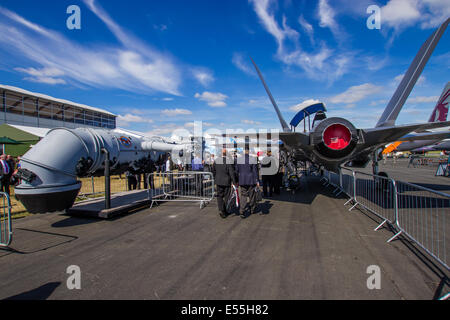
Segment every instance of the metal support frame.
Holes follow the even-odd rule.
[[[12,227],[11,210],[11,204],[9,195],[3,192],[0,192],[0,195],[3,199],[3,205],[2,212],[0,212],[0,247],[8,247],[12,243],[13,235]],[[4,202],[6,198],[6,203]]]
[[[105,168],[104,172],[105,176],[105,209],[110,209],[111,207],[111,197],[110,178],[110,157],[109,153],[107,149],[103,148],[101,152],[105,154]]]

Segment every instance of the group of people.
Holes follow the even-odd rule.
[[[227,212],[227,201],[234,188],[240,188],[240,197],[239,214],[241,218],[245,218],[250,214],[256,213],[257,209],[257,198],[256,196],[259,191],[260,186],[259,179],[259,169],[257,159],[250,156],[249,150],[245,150],[244,155],[239,159],[231,159],[227,157],[227,149],[222,149],[222,159],[214,161],[212,165],[212,170],[217,188],[217,199],[219,214],[222,218],[226,218],[231,212]],[[278,192],[281,185],[281,180],[278,185],[278,179],[283,176],[278,169],[278,164],[269,151],[261,164],[261,172],[263,184],[264,197],[271,196],[273,192]]]
[[[17,164],[13,157],[10,155],[1,154],[0,159],[0,192],[6,193],[10,196],[10,186],[15,184],[20,181],[16,181],[15,175],[20,167],[20,157],[17,158]]]

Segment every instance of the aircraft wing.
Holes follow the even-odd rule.
[[[437,140],[441,140],[450,138],[450,131],[445,131],[447,132],[428,132],[414,133],[408,134],[400,138],[399,141],[407,141],[426,140],[432,140],[436,139]]]
[[[438,122],[417,124],[396,126],[388,127],[379,127],[368,129],[362,129],[364,135],[365,143],[368,146],[386,143],[399,140],[403,140],[401,138],[411,133],[411,132],[423,130],[450,126],[450,121],[443,122]],[[426,133],[417,133],[417,138],[421,135],[425,136]],[[428,133],[431,134],[426,138],[420,139],[430,139],[432,133]],[[413,138],[408,140],[414,140]],[[412,137],[412,134],[409,136]]]

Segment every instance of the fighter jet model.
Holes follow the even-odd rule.
[[[302,161],[306,160],[319,167],[323,167],[331,171],[339,171],[340,166],[344,164],[351,167],[365,167],[371,159],[377,160],[380,150],[388,143],[399,140],[404,141],[421,140],[436,138],[436,133],[423,132],[428,129],[450,126],[449,121],[405,125],[396,126],[395,122],[400,111],[423,70],[431,55],[450,22],[450,17],[430,36],[420,49],[379,120],[375,128],[363,129],[356,128],[349,120],[338,117],[327,118],[324,111],[317,112],[311,130],[307,133],[295,132],[294,128],[288,126],[279,109],[256,63],[251,59],[254,66],[277,113],[282,129],[278,137],[283,143],[283,147],[291,156],[293,161]],[[233,136],[250,139],[259,138],[259,134],[247,134],[233,134]]]

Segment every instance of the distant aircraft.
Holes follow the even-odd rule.
[[[443,151],[447,154],[449,151],[450,153],[450,140],[445,140],[435,144],[422,147],[411,150],[411,153],[420,154],[421,154],[434,151]]]
[[[367,129],[358,129],[348,120],[338,117],[326,118],[325,111],[317,112],[315,118],[320,115],[320,119],[315,119],[314,124],[309,133],[295,132],[294,128],[288,126],[279,109],[256,63],[251,59],[253,64],[274,107],[282,127],[279,137],[283,143],[283,147],[290,156],[290,161],[308,161],[318,166],[338,173],[342,164],[352,167],[365,167],[372,158],[375,164],[373,173],[378,174],[378,163],[379,154],[387,143],[398,140],[405,141],[430,139],[430,137],[436,138],[437,134],[423,131],[429,129],[450,126],[450,122],[436,122],[396,126],[395,122],[403,106],[450,21],[450,17],[430,36],[420,49],[379,120],[376,127]],[[259,138],[259,134],[232,134],[244,139]]]
[[[389,145],[383,150],[383,154],[388,154],[395,151],[412,151],[424,147],[433,145],[438,142],[445,138],[450,138],[450,131],[447,131],[448,137],[443,137],[440,139],[435,139],[416,141],[397,141]],[[449,109],[450,95],[450,82],[448,82],[445,87],[435,107],[430,116],[429,122],[440,122],[447,121],[448,113]]]

